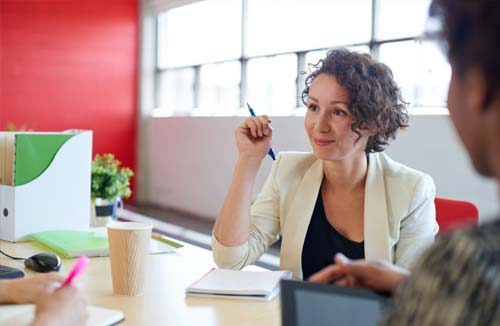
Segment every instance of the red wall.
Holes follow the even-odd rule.
[[[2,130],[8,122],[39,131],[57,131],[67,129],[93,129],[93,153],[113,152],[127,166],[135,168],[135,151],[137,92],[138,14],[138,4],[136,0],[0,0],[0,126]]]

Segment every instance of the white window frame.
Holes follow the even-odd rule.
[[[293,54],[297,55],[298,62],[296,82],[296,108],[304,107],[301,101],[301,95],[306,75],[299,73],[307,70],[305,57],[306,53],[321,50],[326,50],[341,47],[367,46],[375,60],[379,60],[379,49],[384,44],[410,41],[419,42],[428,41],[427,37],[423,35],[418,36],[387,39],[380,40],[376,38],[379,15],[379,10],[380,0],[371,0],[371,26],[370,39],[366,42],[336,45],[331,47],[321,48],[315,48],[306,50],[275,53],[263,55],[250,56],[246,55],[246,39],[248,24],[248,0],[240,0],[242,3],[242,24],[241,57],[237,59],[240,63],[241,74],[241,78],[239,86],[239,104],[241,108],[245,107],[247,90],[247,65],[248,61],[255,58],[270,57],[287,54]],[[158,27],[158,14],[162,12],[179,6],[197,2],[197,0],[143,0],[143,2],[149,3],[149,9],[153,8],[156,20],[155,41],[154,46],[156,65],[154,72],[154,108],[151,112],[153,116],[162,116],[157,94],[159,93],[159,79],[162,73],[178,69],[191,68],[195,69],[195,75],[199,76],[199,72],[202,65],[209,64],[214,64],[232,61],[235,59],[207,62],[197,65],[180,66],[173,68],[159,68],[157,57]],[[421,112],[425,114],[433,113],[438,114],[447,114],[447,109],[443,107],[437,108],[433,108],[425,107]],[[194,88],[194,104],[196,109],[198,104],[200,85],[200,79],[195,77]],[[421,107],[410,107],[410,113],[419,113]],[[291,116],[296,114],[290,111]]]

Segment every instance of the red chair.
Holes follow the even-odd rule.
[[[436,219],[440,229],[437,236],[441,235],[455,229],[469,225],[478,223],[478,214],[479,216],[478,208],[471,202],[440,198],[436,197],[434,201],[436,209]]]

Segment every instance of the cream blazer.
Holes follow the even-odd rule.
[[[302,271],[301,258],[303,245],[323,177],[323,163],[311,153],[281,152],[272,166],[272,170],[262,190],[251,207],[251,225],[250,236],[247,242],[238,246],[224,246],[212,234],[212,250],[214,259],[219,268],[240,269],[253,263],[281,236],[280,269],[290,270],[295,278],[302,279]],[[394,161],[383,153],[370,153],[369,158],[365,187],[364,218],[364,239],[365,259],[370,260],[384,260],[408,268],[417,256],[434,241],[434,237],[438,231],[434,207],[435,187],[431,177]]]

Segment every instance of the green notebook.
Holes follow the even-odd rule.
[[[58,254],[65,258],[71,258],[83,255],[90,256],[109,256],[109,248],[107,236],[104,232],[85,231],[63,230],[59,230],[57,231],[48,231],[31,234],[31,237],[42,244],[53,250]]]
[[[65,230],[48,231],[31,234],[31,238],[46,246],[64,258],[72,258],[84,255],[91,257],[102,256],[109,256],[109,246],[105,227],[100,229],[87,231]],[[152,239],[150,243],[150,254],[157,254],[173,252],[176,249],[183,247],[183,245],[171,240],[165,241],[165,239],[159,241]]]
[[[15,150],[14,185],[17,186],[31,182],[39,176],[46,170],[53,160],[55,156],[64,143],[75,135],[74,134],[62,133],[19,133],[15,135]]]

